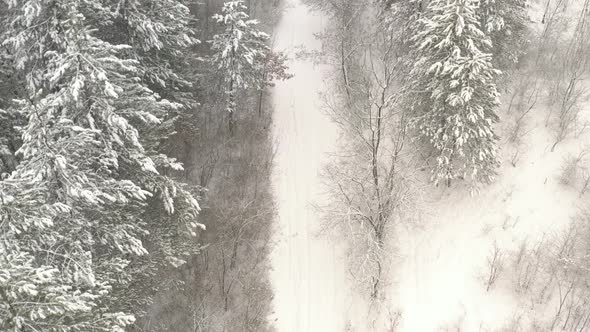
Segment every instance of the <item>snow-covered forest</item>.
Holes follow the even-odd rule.
[[[0,332],[84,332],[103,331],[170,332],[275,331],[279,332],[590,331],[590,24],[590,0],[0,0]]]
[[[283,53],[271,51],[270,35],[281,10],[281,2],[244,1],[124,0],[1,1],[0,6],[0,130],[0,331],[250,331],[266,329],[271,292],[267,275],[274,207],[269,182],[274,150],[269,130],[272,116],[267,88],[275,81],[289,78]]]

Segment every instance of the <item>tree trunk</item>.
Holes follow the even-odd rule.
[[[264,91],[262,90],[259,91],[258,106],[258,115],[261,116],[262,114],[262,106]]]
[[[547,0],[545,11],[544,11],[541,23],[544,24],[545,24],[546,16],[548,12],[550,4],[550,0]]]
[[[235,98],[234,84],[233,80],[230,81],[229,92],[229,105],[228,109],[229,113],[228,118],[228,126],[229,132],[231,137],[233,137],[235,132],[235,123],[234,114],[236,105]]]
[[[347,71],[346,66],[345,58],[345,54],[344,39],[342,39],[341,42],[341,68],[343,76],[346,91],[348,99],[350,99],[351,95],[349,89],[349,84]]]

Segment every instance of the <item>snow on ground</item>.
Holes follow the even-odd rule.
[[[346,314],[350,301],[347,290],[344,250],[341,245],[317,234],[320,226],[319,218],[312,205],[321,193],[319,173],[326,158],[325,153],[333,149],[335,142],[335,127],[321,110],[320,93],[327,82],[326,67],[315,64],[309,59],[296,59],[296,50],[302,46],[309,50],[319,50],[322,43],[313,36],[322,31],[325,21],[317,12],[311,12],[297,0],[287,2],[287,8],[275,34],[275,48],[290,53],[290,72],[295,74],[294,78],[280,83],[273,89],[275,109],[274,130],[278,142],[275,173],[273,181],[278,207],[278,226],[275,232],[276,247],[272,255],[272,266],[271,279],[275,293],[273,304],[274,312],[270,319],[278,332],[322,332],[343,331],[347,319]]]
[[[526,241],[532,245],[545,235],[555,234],[567,226],[582,202],[575,190],[558,183],[565,157],[580,150],[582,143],[571,138],[559,144],[554,152],[550,151],[553,144],[553,133],[544,123],[549,108],[540,101],[526,119],[527,131],[516,168],[510,162],[512,150],[503,140],[504,162],[496,182],[482,188],[481,193],[473,197],[458,185],[428,190],[421,222],[402,224],[393,238],[397,239],[395,256],[400,257],[391,269],[393,282],[388,293],[391,309],[401,311],[402,321],[398,331],[410,332],[447,331],[498,331],[527,309],[508,283],[499,282],[487,290],[488,262],[496,246],[506,256]],[[327,158],[325,153],[335,148],[336,128],[322,112],[319,94],[329,82],[326,68],[307,59],[295,59],[295,50],[303,45],[307,50],[320,49],[322,43],[313,36],[327,23],[317,12],[312,13],[297,0],[291,0],[277,30],[275,48],[290,52],[293,59],[290,64],[294,79],[277,84],[274,90],[275,116],[274,129],[278,144],[274,182],[279,218],[275,238],[277,244],[272,256],[273,268],[271,278],[275,292],[271,322],[279,332],[320,332],[343,331],[348,320],[363,320],[358,297],[351,292],[347,277],[344,245],[316,235],[321,223],[310,203],[316,203],[321,192],[319,173]],[[498,129],[506,135],[505,129]],[[369,331],[361,328],[355,331]]]
[[[570,139],[558,145],[554,152],[550,151],[554,141],[551,129],[545,127],[546,106],[539,104],[526,120],[529,132],[521,149],[521,159],[514,168],[510,163],[509,148],[505,146],[504,162],[496,182],[482,189],[479,195],[471,197],[466,189],[450,188],[434,189],[426,203],[423,221],[418,227],[412,226],[401,227],[399,237],[401,265],[393,267],[396,283],[391,293],[392,305],[402,311],[403,319],[399,331],[454,331],[458,328],[462,331],[496,331],[506,327],[510,321],[526,309],[520,306],[524,301],[516,296],[507,285],[497,285],[486,291],[486,281],[489,274],[488,260],[492,257],[494,246],[498,247],[505,257],[525,241],[533,245],[545,235],[558,234],[578,211],[580,200],[578,193],[560,183],[559,178],[565,157],[579,148],[579,140]]]
[[[519,297],[510,286],[508,266],[503,273],[503,281],[486,290],[490,267],[488,263],[496,246],[503,253],[505,260],[525,242],[530,245],[538,243],[542,238],[557,235],[565,229],[583,205],[583,199],[575,189],[561,184],[559,179],[567,155],[578,153],[589,142],[588,137],[569,138],[562,142],[551,152],[555,134],[545,122],[550,107],[545,103],[548,92],[543,91],[537,104],[527,116],[524,143],[520,148],[520,158],[514,167],[510,161],[514,150],[506,141],[502,141],[504,160],[497,179],[492,185],[483,187],[480,194],[473,197],[457,186],[433,189],[424,203],[424,215],[419,225],[402,225],[398,231],[400,262],[392,268],[396,282],[391,289],[390,298],[392,305],[402,312],[403,318],[399,331],[498,331],[507,327],[510,321],[522,315],[526,317],[530,306],[526,304],[528,299]],[[501,114],[503,121],[499,130],[501,136],[507,137],[511,114]],[[582,122],[590,118],[590,103],[586,103],[580,116]],[[531,16],[537,21],[541,6],[536,5]],[[542,30],[541,23],[535,23],[534,29]],[[534,310],[555,310],[550,306]],[[537,312],[535,317],[543,319],[543,314]]]

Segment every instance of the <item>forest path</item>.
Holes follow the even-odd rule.
[[[320,94],[329,80],[326,66],[316,64],[310,59],[297,56],[296,51],[302,47],[307,51],[321,50],[321,42],[314,35],[322,31],[327,21],[319,12],[312,12],[298,0],[291,0],[286,2],[286,8],[275,34],[275,48],[290,53],[290,72],[295,75],[292,79],[278,83],[273,90],[274,113],[274,135],[278,143],[273,178],[273,185],[278,207],[278,220],[274,238],[276,243],[272,256],[271,280],[275,293],[271,322],[279,332],[321,332],[344,331],[346,319],[346,267],[341,246],[318,234],[320,223],[319,217],[312,204],[319,202],[321,194],[320,172],[327,158],[326,152],[333,150],[336,140],[336,127],[323,112]]]

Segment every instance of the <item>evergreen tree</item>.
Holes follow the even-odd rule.
[[[495,78],[500,72],[492,66],[492,55],[486,52],[492,45],[489,37],[482,31],[479,2],[474,0],[433,0],[415,26],[416,32],[410,57],[417,60],[410,74],[408,82],[411,93],[411,107],[415,115],[414,122],[421,138],[433,148],[433,154],[436,161],[433,170],[433,180],[437,183],[441,180],[446,180],[449,185],[452,179],[463,178],[477,182],[488,182],[492,180],[499,164],[497,153],[497,138],[492,125],[499,120],[496,111],[499,104],[499,96],[495,84]]]
[[[480,3],[482,15],[480,14],[482,30],[489,35],[494,46],[491,51],[493,54],[494,65],[503,70],[509,69],[515,65],[518,61],[520,56],[526,51],[527,39],[527,24],[529,20],[527,12],[527,0],[485,0]]]
[[[225,2],[221,14],[214,15],[213,19],[224,27],[223,32],[216,34],[210,42],[213,53],[212,61],[221,73],[227,89],[228,100],[227,109],[229,116],[229,131],[233,134],[235,122],[234,113],[236,109],[236,94],[238,90],[253,87],[257,88],[263,86],[263,82],[259,81],[262,76],[265,81],[268,75],[259,75],[265,68],[264,63],[270,50],[266,43],[270,39],[269,35],[257,29],[258,20],[250,20],[243,0]]]
[[[132,46],[133,57],[138,60],[138,66],[142,71],[141,75],[145,83],[164,97],[178,102],[183,101],[187,104],[192,104],[191,96],[185,93],[188,89],[193,87],[193,74],[190,69],[191,48],[200,43],[192,26],[195,23],[188,6],[194,1],[176,0],[150,0],[144,1],[134,0],[116,1],[116,7],[109,9],[108,13],[111,17],[106,23],[102,22],[103,28],[100,33],[108,40],[114,43],[124,43]]]
[[[13,98],[18,98],[19,85],[16,79],[16,74],[11,66],[12,58],[6,47],[0,47],[0,134],[0,172],[0,180],[14,170],[17,164],[16,151],[20,145],[20,136],[16,127],[23,124],[22,117],[18,114],[10,111],[9,107]],[[7,22],[6,18],[9,14],[8,6],[4,2],[0,2],[0,40],[2,40],[2,31],[7,31]]]
[[[163,99],[144,84],[144,73],[130,45],[107,42],[99,37],[97,24],[110,12],[102,3],[82,0],[14,0],[9,2],[8,28],[3,37],[3,44],[9,47],[13,68],[23,76],[26,87],[21,98],[11,103],[9,112],[24,115],[27,120],[22,132],[22,145],[18,152],[22,160],[14,172],[0,183],[0,232],[3,236],[0,245],[0,331],[120,331],[134,321],[133,316],[118,309],[129,309],[128,305],[118,304],[112,289],[121,288],[132,280],[128,264],[148,253],[141,240],[151,231],[142,215],[149,197],[155,194],[177,223],[163,226],[187,237],[201,227],[196,221],[199,204],[184,187],[162,174],[161,170],[182,168],[176,161],[158,152],[155,146],[145,145],[139,133],[159,127],[168,113],[179,108],[180,104]],[[184,263],[177,251],[163,249],[165,261],[175,266]]]
[[[292,78],[292,74],[288,73],[287,56],[281,52],[267,52],[264,58],[261,59],[262,65],[255,78],[255,86],[259,94],[258,101],[258,114],[262,114],[262,101],[265,89],[274,85],[274,81],[281,80],[286,80]]]
[[[179,164],[160,153],[169,150],[169,142],[174,140],[177,128],[185,131],[187,123],[197,104],[194,83],[198,79],[193,69],[195,61],[199,61],[192,48],[201,42],[195,38],[194,21],[188,6],[195,1],[175,0],[153,1],[126,0],[122,1],[105,1],[103,8],[107,8],[104,15],[97,15],[97,8],[88,8],[87,12],[100,28],[98,33],[106,40],[130,45],[128,56],[137,60],[137,75],[143,84],[156,93],[157,98],[167,98],[173,106],[159,116],[159,123],[154,125],[140,121],[133,122],[141,138],[141,143],[147,154],[151,156],[158,170],[162,170],[162,174],[143,176],[132,168],[126,176],[134,177],[136,181],[159,196],[151,199],[142,218],[149,233],[144,236],[143,240],[150,253],[134,259],[128,269],[133,284],[116,289],[118,304],[127,310],[133,310],[136,314],[143,315],[155,294],[170,285],[176,285],[178,281],[173,279],[175,267],[185,262],[178,257],[188,257],[200,251],[194,237],[187,237],[187,226],[193,224],[198,211],[189,203],[199,190],[180,183],[165,175],[172,169],[180,170]],[[100,20],[101,16],[110,17],[106,20]],[[194,233],[191,228],[188,233]],[[196,134],[189,132],[192,137]]]
[[[4,68],[0,68],[0,133],[3,133],[0,137],[0,179],[4,178],[14,170],[18,162],[16,152],[20,144],[20,135],[17,126],[22,125],[23,121],[21,114],[14,112],[7,107],[10,103],[8,99],[12,95],[14,87],[11,83],[10,73],[1,71]]]

